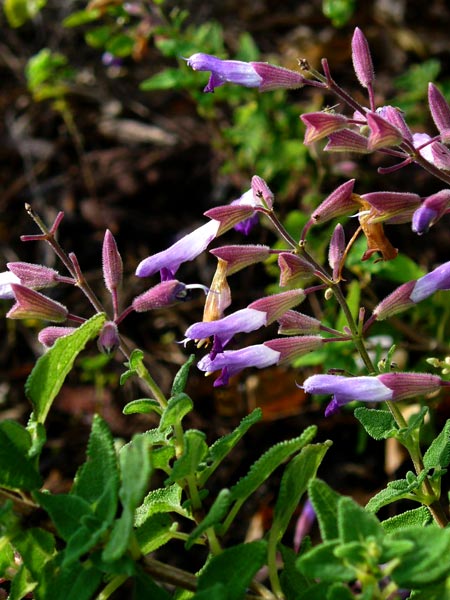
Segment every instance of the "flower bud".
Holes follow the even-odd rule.
[[[341,269],[343,265],[341,264],[344,257],[346,244],[344,230],[340,222],[336,227],[334,231],[329,245],[328,262],[333,271],[333,279],[339,279]]]
[[[274,196],[264,179],[258,176],[253,176],[251,182],[251,187],[254,197],[262,204],[268,209],[272,209],[274,200]]]
[[[16,302],[6,316],[12,319],[25,319],[29,318],[40,319],[56,322],[61,322],[65,321],[68,315],[68,309],[58,302],[47,297],[40,293],[19,284],[11,284],[12,289],[16,300]]]
[[[307,113],[300,116],[301,120],[306,124],[306,130],[304,140],[304,144],[307,145],[317,141],[329,135],[334,132],[344,129],[348,126],[348,119],[344,116],[340,114],[335,114],[323,111],[319,112]]]
[[[357,77],[361,85],[366,88],[371,85],[374,79],[374,70],[369,46],[366,38],[360,29],[356,26],[352,39],[352,56],[353,66]]]
[[[304,290],[300,289],[295,289],[264,297],[257,300],[248,305],[249,308],[264,312],[267,316],[267,325],[272,323],[288,310],[301,303],[306,297]]]
[[[345,129],[340,131],[334,132],[329,135],[328,142],[324,149],[325,151],[336,152],[352,152],[365,154],[369,152],[368,145],[368,141],[366,137],[349,129]]]
[[[309,279],[314,272],[314,267],[305,259],[293,253],[284,252],[279,254],[278,259],[278,264],[280,271],[280,279],[279,283],[280,287],[286,287],[292,284],[296,284],[300,280],[305,279]]]
[[[293,310],[289,310],[277,319],[280,326],[277,333],[284,335],[302,335],[318,333],[321,325],[320,321],[312,317]]]
[[[311,219],[313,223],[324,223],[334,218],[351,212],[358,208],[358,204],[353,197],[353,191],[355,180],[351,179],[338,187],[316,208],[312,214]]]
[[[105,322],[99,335],[98,342],[98,348],[102,353],[109,354],[115,351],[119,347],[120,343],[118,328],[115,322],[111,321]]]
[[[11,262],[7,263],[8,269],[20,280],[20,284],[33,289],[37,289],[55,286],[58,282],[59,273],[55,270],[45,266],[24,262]]]
[[[102,250],[102,262],[103,274],[106,288],[111,293],[119,287],[122,281],[123,268],[122,261],[116,242],[110,230],[106,230]]]
[[[229,245],[215,248],[209,253],[227,262],[226,272],[227,276],[235,273],[248,266],[265,260],[270,254],[270,249],[268,246],[260,245]]]
[[[428,90],[428,99],[430,111],[434,122],[441,135],[441,141],[444,143],[450,143],[450,107],[445,98],[437,87],[433,83],[429,83]]]
[[[289,362],[304,355],[319,349],[323,343],[323,338],[320,336],[294,336],[292,337],[278,338],[266,341],[263,344],[271,349],[280,353],[278,363]]]
[[[188,292],[185,284],[173,279],[158,284],[135,298],[132,303],[133,309],[137,312],[144,312],[160,308],[170,307],[178,302],[186,299]]]
[[[368,149],[372,151],[381,148],[395,146],[399,145],[404,140],[402,132],[388,121],[376,113],[370,111],[366,116],[368,127],[369,125],[370,131],[368,142]]]
[[[41,330],[38,335],[38,341],[43,344],[46,348],[50,348],[59,338],[67,336],[76,331],[76,327],[66,327],[54,326],[50,326]]]

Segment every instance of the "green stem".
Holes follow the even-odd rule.
[[[128,575],[121,574],[114,577],[104,588],[97,596],[96,600],[106,600],[128,579]]]
[[[137,366],[136,371],[138,375],[148,386],[154,398],[158,401],[160,405],[163,409],[167,407],[167,400],[164,394],[161,389],[150,374],[145,366],[142,361],[139,361]]]
[[[274,534],[274,529],[271,529],[268,542],[268,564],[269,578],[272,590],[276,598],[282,600],[285,598],[284,594],[282,590],[278,574],[277,563],[276,565],[277,547],[277,541],[276,534]]]

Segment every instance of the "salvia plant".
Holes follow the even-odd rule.
[[[186,58],[185,69],[210,72],[205,93],[228,83],[261,90],[314,88],[336,96],[339,108],[303,114],[306,146],[326,138],[325,151],[384,154],[391,163],[378,169],[384,175],[417,164],[442,185],[442,189],[424,198],[411,191],[375,191],[359,194],[356,180],[344,181],[307,216],[304,227],[292,235],[277,216],[275,196],[266,181],[256,174],[241,198],[206,211],[206,222],[164,250],[146,258],[136,267],[136,276],[147,281],[147,289],[122,307],[122,258],[111,231],[105,233],[101,257],[104,283],[111,302],[104,306],[86,280],[75,254],[66,252],[56,236],[64,213],[58,213],[54,224],[46,224],[30,205],[25,207],[40,232],[22,236],[23,241],[49,244],[61,262],[61,270],[23,262],[10,262],[0,277],[0,298],[13,301],[7,319],[38,319],[48,323],[37,336],[45,349],[25,384],[32,411],[26,427],[8,419],[0,423],[0,455],[1,515],[0,570],[11,600],[29,597],[40,599],[108,599],[130,580],[135,598],[232,600],[247,599],[329,600],[410,598],[428,600],[450,598],[450,529],[448,525],[448,498],[443,477],[450,460],[450,422],[431,441],[422,434],[429,417],[428,400],[448,392],[449,357],[443,352],[428,359],[428,371],[403,371],[393,362],[395,347],[374,355],[370,339],[372,328],[412,309],[431,296],[450,289],[450,262],[444,262],[416,278],[402,283],[370,308],[349,303],[347,262],[359,237],[368,241],[360,260],[392,261],[399,253],[385,234],[384,225],[410,225],[422,242],[432,227],[450,211],[450,107],[436,85],[429,83],[429,107],[436,129],[432,134],[411,132],[403,113],[394,106],[376,106],[372,58],[366,38],[358,27],[352,38],[353,69],[367,96],[367,104],[361,104],[334,81],[326,59],[320,73],[301,60],[298,72],[263,62],[228,61],[200,52]],[[339,369],[321,370],[296,383],[309,395],[327,397],[325,415],[329,420],[350,407],[368,435],[379,441],[392,439],[405,448],[411,459],[411,470],[374,495],[364,507],[335,491],[316,475],[322,461],[327,461],[331,442],[314,442],[318,427],[311,426],[294,438],[272,445],[251,466],[247,473],[219,491],[211,489],[210,478],[262,414],[258,407],[232,431],[209,444],[203,431],[185,427],[185,418],[195,406],[185,389],[191,367],[213,376],[211,386],[222,386],[243,369],[288,364],[331,345],[350,344],[359,357],[352,374]],[[126,362],[121,382],[138,377],[149,393],[125,405],[124,414],[155,413],[158,425],[118,448],[105,420],[95,415],[84,464],[79,467],[70,492],[56,495],[44,489],[39,460],[46,441],[46,420],[53,403],[80,352],[94,339],[103,353],[120,353]],[[206,294],[203,320],[186,328],[183,344],[195,351],[175,377],[170,395],[166,396],[145,364],[143,351],[129,348],[121,333],[129,315],[172,306],[192,294]],[[279,466],[284,465],[270,527],[261,539],[229,541],[242,507]],[[254,264],[271,262],[277,265],[279,292],[255,299],[245,307],[233,311],[231,275]],[[216,275],[208,288],[183,281],[183,266],[215,244],[210,252],[217,261]],[[233,227],[245,236],[256,225],[267,225],[280,236],[276,247],[251,244],[218,245],[214,242]],[[45,292],[56,285],[78,287],[90,303],[91,315],[78,315]],[[311,295],[338,304],[343,318],[334,326],[297,309]],[[319,259],[309,245],[311,234],[328,222],[334,223],[326,260]],[[269,336],[260,343],[237,347],[231,340],[278,323],[278,337]],[[197,553],[204,561],[195,574],[178,566],[181,541],[187,559]],[[382,520],[376,516],[382,507],[403,500],[395,516]],[[285,534],[299,505],[303,507],[292,544]],[[358,226],[348,241],[344,227],[349,216]],[[309,535],[315,519],[321,535],[313,544]],[[164,555],[154,553],[165,546]]]

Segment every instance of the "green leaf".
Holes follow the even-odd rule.
[[[424,465],[426,469],[435,469],[444,468],[448,466],[450,462],[450,420],[449,418],[440,433],[433,441],[428,449],[425,453],[423,459]]]
[[[298,558],[297,565],[300,570],[307,578],[318,579],[325,582],[346,582],[355,578],[356,574],[356,570],[348,566],[340,559],[335,555],[335,551],[339,546],[339,541],[327,541],[313,548],[304,555]]]
[[[208,460],[211,464],[202,472],[199,478],[200,485],[203,486],[212,473],[216,470],[220,463],[229,453],[242,438],[252,425],[259,421],[262,417],[262,411],[260,408],[256,408],[249,415],[245,416],[237,427],[233,431],[217,440],[212,445],[209,450],[208,456]]]
[[[369,409],[365,407],[357,407],[354,412],[355,417],[359,420],[368,434],[376,440],[387,439],[394,436],[397,431],[395,420],[389,411],[374,409]]]
[[[171,396],[175,396],[184,392],[186,386],[190,368],[196,359],[195,354],[191,354],[187,360],[182,366],[177,373],[174,378],[171,391]]]
[[[219,493],[207,514],[197,527],[192,531],[185,545],[187,550],[191,548],[197,539],[209,528],[219,524],[225,517],[232,501],[230,491],[227,489],[222,489]]]
[[[166,513],[156,513],[146,519],[142,525],[136,529],[136,538],[141,551],[144,554],[148,554],[154,551],[168,542],[173,538],[173,534],[172,530],[173,522],[170,516]]]
[[[322,7],[323,12],[331,21],[334,27],[343,27],[351,18],[355,9],[355,0],[323,0]]]
[[[197,430],[187,430],[184,434],[184,449],[183,453],[174,464],[169,480],[170,481],[179,481],[190,476],[195,475],[197,469],[202,460],[205,458],[208,449],[205,440],[206,435],[202,432]]]
[[[190,75],[177,68],[168,68],[161,72],[154,75],[153,76],[142,81],[138,88],[144,91],[149,91],[185,88],[191,80]]]
[[[426,506],[421,506],[421,507],[404,512],[381,522],[381,524],[386,533],[390,533],[403,528],[415,525],[423,527],[430,524],[432,520],[431,514],[429,510]]]
[[[47,493],[35,492],[33,496],[37,502],[50,516],[60,536],[67,541],[78,531],[80,524],[83,518],[92,514],[92,509],[90,504],[81,497],[68,494],[59,494],[55,495]]]
[[[354,600],[355,597],[347,586],[341,583],[336,583],[331,585],[328,591],[326,596],[327,600]]]
[[[43,355],[39,358],[25,384],[25,391],[33,406],[34,416],[37,422],[44,423],[53,401],[59,392],[78,355],[84,348],[88,341],[96,337],[104,324],[105,314],[97,314],[82,325],[73,333],[58,339],[52,347]]]
[[[109,525],[108,521],[103,521],[93,515],[89,515],[82,518],[76,531],[70,538],[63,553],[62,569],[70,569],[78,562],[79,558],[96,546],[107,532]]]
[[[33,460],[29,458],[29,453],[32,446],[31,436],[27,430],[15,421],[6,420],[0,423],[0,485],[8,489],[28,491],[38,488],[42,485],[42,479],[36,468]]]
[[[100,18],[101,14],[100,10],[94,9],[88,10],[86,9],[77,11],[71,14],[62,21],[63,27],[70,28],[75,27],[89,23],[94,21]]]
[[[112,54],[117,57],[125,57],[129,56],[132,52],[135,44],[135,40],[131,36],[121,33],[113,36],[108,40],[105,46],[105,49]]]
[[[38,588],[36,590],[36,600],[66,600],[91,600],[101,581],[103,575],[101,571],[89,561],[82,563],[76,562],[70,565],[60,564],[59,557],[56,557],[54,561],[49,562],[45,567],[44,571],[41,575]]]
[[[253,464],[250,468],[249,472],[236,483],[231,489],[231,494],[233,499],[242,501],[249,497],[269,476],[277,467],[307,444],[310,443],[316,434],[317,430],[317,426],[310,426],[298,437],[291,440],[281,442],[271,447],[258,459]]]
[[[93,507],[94,514],[109,524],[115,516],[118,498],[119,476],[117,461],[113,438],[107,424],[99,415],[95,415],[93,422],[87,450],[87,460],[77,471],[71,493],[84,499]]]
[[[446,580],[441,582],[437,585],[427,586],[419,590],[413,590],[409,598],[411,600],[450,600],[450,575]]]
[[[338,519],[339,537],[344,543],[356,541],[357,542],[363,542],[368,538],[382,539],[383,535],[383,530],[377,518],[372,514],[359,505],[351,497],[341,497],[338,503]]]
[[[317,516],[320,532],[323,540],[326,541],[338,538],[339,534],[338,529],[338,503],[341,496],[323,481],[319,479],[313,479],[310,483],[308,489],[309,498],[312,504]]]
[[[205,590],[219,583],[226,585],[227,591],[227,600],[241,600],[244,596],[246,590],[257,571],[264,565],[266,556],[266,543],[263,541],[257,541],[245,544],[241,544],[228,548],[218,555],[214,556],[206,565],[199,576],[198,583],[198,592]]]
[[[368,512],[376,513],[382,507],[395,501],[402,499],[414,499],[411,493],[418,485],[408,483],[406,479],[403,479],[389,482],[386,488],[378,493],[370,499],[365,508]],[[424,471],[425,475],[426,471]]]
[[[387,537],[395,541],[407,541],[412,542],[413,546],[410,551],[401,556],[400,564],[392,572],[392,579],[401,587],[414,588],[437,583],[447,578],[450,571],[450,529],[442,529],[435,527],[415,527],[400,530]]]
[[[46,5],[46,0],[4,0],[4,5],[3,9],[10,26],[16,28],[21,26],[30,19],[36,16],[41,9]]]
[[[173,596],[157,585],[143,570],[139,570],[136,578],[135,579],[134,600],[142,600],[146,599],[150,600],[171,600]]]
[[[17,571],[14,577],[11,582],[9,595],[8,596],[8,600],[21,600],[27,596],[31,592],[36,588],[37,582],[31,580],[30,574],[23,564],[22,564]]]
[[[282,588],[287,600],[298,600],[299,594],[299,590],[306,590],[311,584],[309,579],[302,574],[296,566],[296,562],[298,557],[297,553],[291,549],[281,544],[280,543],[279,548],[283,561],[283,569],[280,575],[280,581]]]
[[[103,25],[93,29],[85,34],[85,39],[87,44],[92,47],[99,49],[104,47],[111,36],[113,32],[112,26],[107,25]]]
[[[193,403],[190,397],[184,393],[179,393],[169,399],[167,406],[164,411],[161,418],[159,428],[162,432],[166,430],[177,423],[180,423],[185,415],[192,411],[193,407]]]
[[[308,445],[302,449],[300,453],[292,459],[285,469],[281,482],[278,496],[274,511],[274,515],[270,535],[270,540],[275,536],[277,541],[280,541],[288,526],[293,513],[297,507],[302,496],[306,490],[309,482],[315,475],[320,464],[331,443],[327,443]]]
[[[14,546],[19,553],[25,566],[36,581],[40,581],[40,576],[43,568],[46,563],[51,560],[55,552],[55,541],[53,535],[39,528],[28,528],[13,538],[12,542]]]
[[[178,484],[174,484],[165,488],[160,488],[150,491],[145,498],[142,504],[137,508],[135,516],[135,525],[138,527],[142,525],[148,518],[154,514],[162,512],[175,512],[184,516],[187,516],[186,511],[182,508],[181,503],[182,489]]]
[[[131,414],[148,414],[152,412],[156,412],[157,414],[161,415],[161,406],[156,400],[144,398],[145,399],[137,399],[130,402],[125,405],[122,412],[126,415]]]
[[[119,494],[123,509],[120,518],[115,522],[109,539],[102,554],[102,559],[107,562],[116,560],[122,556],[127,550],[134,525],[135,510],[142,500],[147,489],[151,471],[150,458],[150,446],[148,441],[143,435],[136,435],[129,444],[122,447],[119,456],[121,475],[121,483]]]

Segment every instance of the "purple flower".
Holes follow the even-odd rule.
[[[236,333],[244,332],[247,333],[255,330],[267,324],[267,315],[265,312],[251,308],[245,308],[215,321],[205,322],[199,322],[192,325],[185,332],[186,339],[183,341],[194,340],[202,340],[214,336],[214,344],[211,353],[211,360],[219,353],[223,351],[223,349]]]
[[[404,138],[402,131],[375,112],[368,112],[366,116],[367,124],[370,128],[370,132],[368,140],[368,148],[372,151],[381,148],[395,146],[401,143]]]
[[[205,250],[209,244],[216,236],[220,227],[220,222],[214,219],[191,232],[179,240],[167,249],[151,256],[141,261],[136,270],[137,277],[149,277],[160,270],[162,281],[166,280],[173,279],[176,272],[182,263],[193,260]]]
[[[430,110],[435,124],[441,135],[442,142],[447,143],[450,141],[450,107],[445,98],[439,90],[433,83],[429,83],[428,92],[428,98]]]
[[[212,358],[210,354],[199,361],[198,368],[208,373],[221,369],[221,373],[214,383],[214,387],[226,385],[231,376],[248,367],[264,368],[268,366],[290,361],[309,352],[316,350],[321,347],[324,339],[319,336],[296,336],[298,337],[280,338],[266,341],[262,344],[251,346],[233,351],[223,351]]]
[[[226,268],[226,276],[231,275],[248,266],[267,259],[270,254],[270,247],[263,245],[229,245],[215,248],[209,252],[211,254],[227,263]]]
[[[235,60],[223,60],[211,55],[201,53],[197,53],[186,59],[188,66],[197,71],[211,71],[211,76],[204,90],[206,92],[214,92],[215,88],[227,83],[233,83],[251,88],[258,88],[260,92],[281,88],[292,89],[302,87],[307,80],[301,75],[294,71],[262,62],[246,62]]]
[[[450,208],[450,189],[444,189],[426,198],[419,208],[414,213],[412,220],[412,230],[420,235],[427,232],[429,228],[435,224],[443,215],[447,213]]]
[[[10,299],[14,298],[14,293],[11,284],[20,284],[20,279],[10,271],[0,272],[0,299]]]
[[[443,385],[448,385],[440,377],[423,373],[387,373],[373,377],[369,376],[351,377],[324,374],[320,375],[314,375],[306,379],[301,387],[309,394],[332,394],[333,398],[326,408],[325,417],[334,414],[342,406],[353,401],[371,402],[398,401],[416,396],[435,392]]]
[[[373,313],[377,320],[383,320],[396,314],[427,298],[437,291],[442,290],[450,290],[450,260],[417,280],[408,282],[398,287],[388,296],[382,300],[374,310]]]
[[[223,371],[214,383],[214,387],[226,385],[231,377],[247,367],[255,367],[261,369],[276,364],[280,358],[280,352],[272,349],[264,344],[259,344],[232,351],[225,351],[218,354],[213,358],[209,355],[200,360],[197,366],[202,371],[209,373],[219,370]]]

